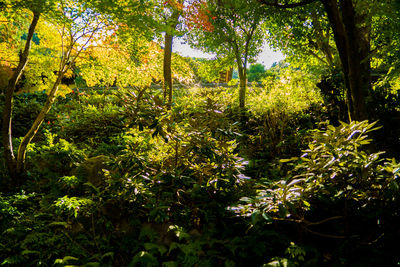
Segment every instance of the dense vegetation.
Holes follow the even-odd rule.
[[[0,180],[0,264],[6,266],[392,266],[400,263],[396,244],[399,237],[400,211],[400,162],[399,44],[400,2],[393,0],[214,1],[158,0],[128,1],[0,0],[0,105],[2,129]],[[214,60],[186,58],[172,52],[173,36],[183,36],[192,46],[217,55]],[[265,41],[279,49],[288,57],[267,70],[260,64],[251,65]],[[239,77],[226,84],[217,84],[223,74],[235,67]]]

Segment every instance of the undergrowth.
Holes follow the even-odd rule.
[[[286,73],[278,80],[267,80],[262,88],[250,86],[247,98],[247,110],[237,108],[237,88],[201,88],[177,89],[172,109],[164,108],[159,90],[147,88],[75,92],[58,99],[37,139],[29,147],[27,155],[27,180],[22,188],[0,194],[0,264],[14,266],[285,266],[365,263],[360,253],[371,253],[376,261],[395,262],[387,244],[396,238],[396,230],[390,226],[397,221],[398,165],[396,161],[383,158],[382,154],[361,149],[368,143],[366,136],[373,126],[365,122],[335,125],[320,122],[326,120],[326,111],[319,94],[310,81],[292,73]],[[41,101],[41,94],[17,97],[15,125],[29,125],[31,116],[18,116]],[[351,247],[354,255],[345,252]]]

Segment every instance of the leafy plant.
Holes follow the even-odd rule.
[[[346,225],[364,212],[374,213],[376,209],[380,209],[381,205],[388,205],[398,197],[399,164],[394,160],[381,159],[382,152],[368,153],[361,149],[362,146],[370,145],[371,141],[367,134],[376,129],[374,122],[370,124],[366,121],[360,122],[342,123],[337,127],[328,125],[325,131],[315,130],[308,148],[300,158],[291,158],[282,162],[293,162],[294,169],[289,172],[287,179],[272,183],[259,185],[268,189],[258,189],[257,197],[242,199],[249,204],[240,205],[235,209],[238,213],[250,216],[256,221],[257,216],[263,216],[267,221],[282,220],[296,222],[302,224],[305,229],[312,233],[316,233],[310,227],[339,220],[344,220]],[[309,216],[321,213],[327,213],[329,218],[324,218],[317,222],[311,222]],[[324,234],[319,234],[328,237],[335,237],[335,234]],[[337,230],[345,235],[350,235],[348,231]],[[330,211],[328,207],[323,206],[335,207],[336,212]],[[336,234],[339,238],[340,234]]]
[[[55,135],[46,130],[45,137],[46,139],[41,143],[30,146],[28,153],[28,170],[32,173],[44,176],[48,178],[54,178],[66,175],[71,175],[73,170],[85,157],[85,152],[79,149],[73,144]]]
[[[60,198],[55,202],[55,206],[60,214],[64,214],[68,216],[72,216],[76,218],[78,216],[78,212],[80,213],[84,213],[89,209],[92,204],[93,206],[93,201],[90,199],[86,198],[82,198],[64,196],[64,197]]]

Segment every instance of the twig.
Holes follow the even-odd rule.
[[[306,227],[304,227],[305,230],[313,234],[324,237],[329,238],[339,239],[343,239],[347,237],[344,236],[333,235],[327,234],[316,232],[311,230]]]
[[[325,219],[321,221],[315,222],[310,222],[306,221],[306,225],[308,226],[311,225],[317,225],[322,224],[329,221],[338,219],[342,219],[345,217],[343,216],[335,216],[333,217],[332,217]]]
[[[71,237],[67,232],[63,231],[62,233],[69,239],[70,239],[70,241],[77,245],[79,247],[87,253],[88,253],[90,252],[77,242],[71,238]]]

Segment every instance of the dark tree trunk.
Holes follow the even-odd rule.
[[[173,35],[169,34],[170,33],[165,33],[165,40],[163,68],[163,73],[164,81],[163,85],[164,95],[164,102],[167,103],[168,107],[171,107],[172,103],[172,88],[173,84],[172,77],[171,63],[172,59],[172,53]]]
[[[243,68],[243,67],[239,62],[238,67],[238,71],[240,83],[239,92],[239,107],[240,109],[244,109],[245,107],[245,101],[247,85],[247,73],[246,68]]]
[[[368,29],[358,26],[360,17],[356,14],[355,9],[351,0],[341,0],[339,5],[338,0],[321,0],[324,5],[329,20],[333,30],[335,42],[338,50],[341,61],[345,84],[347,91],[347,102],[351,118],[355,120],[363,120],[367,118],[366,106],[365,101],[365,97],[371,90],[371,76],[369,55],[370,49],[370,45]]]
[[[357,13],[353,4],[353,0],[305,0],[294,3],[281,3],[278,1],[258,0],[266,5],[284,9],[304,6],[318,1],[322,3],[328,16],[329,21],[333,31],[335,41],[341,62],[347,94],[347,104],[351,119],[358,120],[362,120],[367,119],[367,111],[365,101],[365,97],[372,89],[371,81],[370,52],[370,26],[361,13],[367,11],[362,11]]]
[[[25,46],[24,51],[20,53],[19,59],[19,63],[15,71],[9,81],[6,90],[5,102],[4,107],[3,113],[2,134],[2,141],[4,148],[4,153],[5,163],[8,170],[9,174],[15,184],[19,182],[20,173],[18,173],[16,166],[16,161],[15,156],[13,152],[12,135],[12,129],[11,131],[12,123],[13,96],[16,86],[28,61],[29,54],[31,46],[32,38],[40,16],[40,13],[34,12],[32,21],[30,25]]]
[[[365,96],[369,94],[372,89],[371,81],[370,52],[370,43],[369,28],[360,26],[360,22],[361,16],[356,14],[352,1],[353,0],[340,0],[343,20],[347,34],[347,45],[349,52],[348,54],[347,52],[349,69],[349,79],[353,109],[352,117],[356,120],[363,120],[368,118],[365,103]]]
[[[172,72],[171,68],[172,58],[172,49],[174,33],[179,21],[179,18],[181,14],[179,10],[175,10],[170,17],[167,22],[168,29],[166,31],[164,41],[164,50],[163,73],[163,79],[164,77],[163,88],[164,102],[166,103],[168,108],[171,108],[172,103],[173,87]]]

